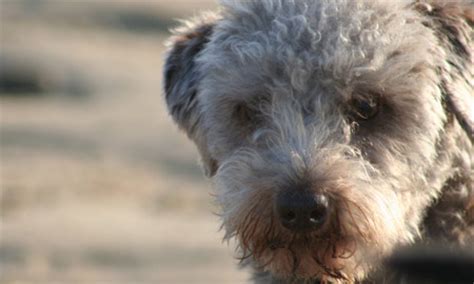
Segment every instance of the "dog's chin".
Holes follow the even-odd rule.
[[[292,240],[286,243],[279,243],[275,242],[265,249],[258,255],[252,255],[256,265],[259,270],[271,273],[275,279],[289,280],[293,281],[298,280],[308,281],[309,280],[316,280],[337,282],[354,281],[363,277],[366,273],[367,266],[357,265],[358,252],[355,243],[348,239],[342,239],[330,241],[326,238],[311,238],[308,234],[300,237],[296,237]]]

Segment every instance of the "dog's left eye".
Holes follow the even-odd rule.
[[[236,120],[238,121],[241,126],[248,126],[255,121],[255,114],[247,105],[243,104],[239,104],[235,106],[233,115]]]
[[[362,120],[368,120],[374,117],[378,114],[379,110],[379,104],[377,100],[373,98],[369,98],[371,99],[353,99],[351,102],[351,106],[350,113],[353,119]]]

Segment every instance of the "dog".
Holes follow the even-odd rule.
[[[169,43],[164,70],[164,91],[166,103],[172,118],[197,146],[205,173],[213,181],[226,239],[236,238],[242,264],[253,269],[254,283],[396,283],[399,278],[384,265],[385,260],[402,248],[412,245],[441,244],[461,249],[474,244],[474,96],[473,41],[474,5],[472,1],[308,0],[222,0],[220,10],[189,21],[175,31]]]

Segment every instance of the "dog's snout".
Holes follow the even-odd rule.
[[[327,217],[329,209],[329,202],[327,197],[322,194],[317,194],[307,191],[285,190],[278,194],[275,205],[276,213],[282,225],[288,229],[295,232],[307,232],[315,230],[321,227],[324,223]]]

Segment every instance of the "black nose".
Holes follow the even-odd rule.
[[[329,204],[327,197],[325,195],[312,193],[308,191],[292,190],[284,190],[278,194],[275,206],[276,212],[282,225],[288,229],[295,232],[306,232],[315,230],[321,227],[324,223],[327,217]]]

